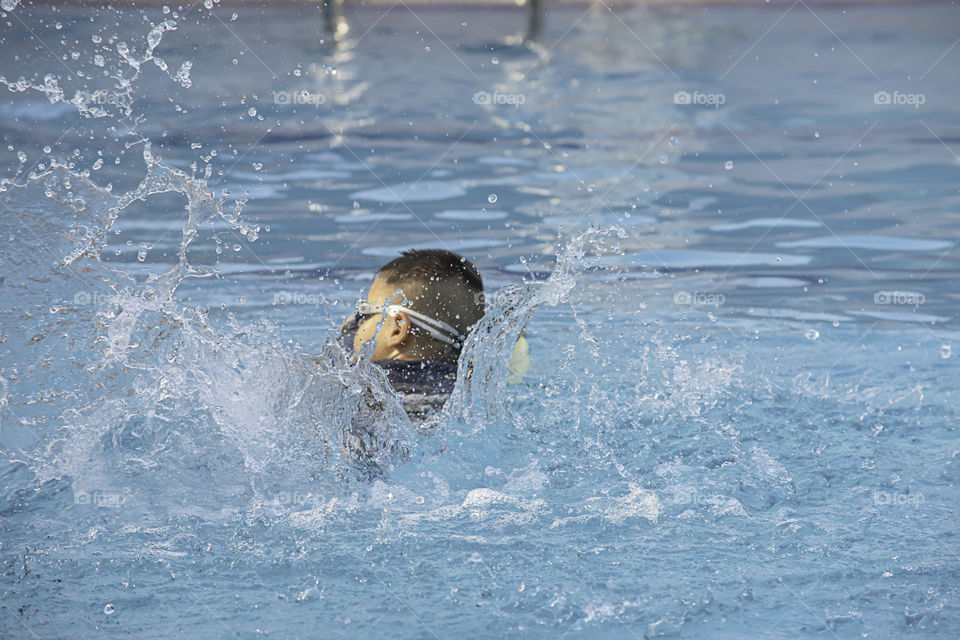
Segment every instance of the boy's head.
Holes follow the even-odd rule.
[[[375,341],[372,360],[398,359],[403,360],[434,360],[455,364],[459,356],[463,337],[482,317],[484,310],[482,279],[478,271],[469,261],[449,250],[408,250],[381,268],[373,282],[361,311],[368,312],[351,318],[357,325],[353,346],[356,352],[369,340]],[[404,309],[398,309],[390,305],[400,305]]]

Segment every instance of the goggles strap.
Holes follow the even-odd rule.
[[[361,301],[357,307],[357,313],[361,315],[370,315],[380,312],[394,317],[400,312],[406,313],[410,318],[411,322],[428,333],[436,339],[453,346],[461,346],[465,336],[459,333],[455,328],[448,324],[415,311],[401,305],[388,305],[384,307],[377,307],[366,301]]]

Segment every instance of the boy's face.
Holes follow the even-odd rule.
[[[375,340],[372,361],[397,358],[402,356],[402,340],[398,342],[398,329],[397,324],[400,318],[388,316],[380,313],[361,318],[354,339],[353,347],[355,352],[359,352],[360,348],[368,341]],[[367,301],[380,309],[387,304],[402,303],[403,295],[394,296],[398,288],[396,284],[389,285],[378,275],[373,282],[367,296]]]

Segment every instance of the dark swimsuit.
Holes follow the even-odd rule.
[[[413,423],[421,423],[441,409],[453,390],[457,377],[457,365],[443,362],[426,360],[409,361],[393,359],[372,362],[384,371],[393,389],[402,395],[403,408]],[[385,447],[390,453],[388,460],[403,459],[407,454],[405,448],[385,443],[380,435],[384,405],[375,399],[372,394],[364,394],[364,399],[359,404],[341,444],[342,455],[351,461],[365,477],[374,478],[383,473],[380,459]],[[353,320],[344,326],[338,341],[342,358],[353,352],[353,337],[357,328],[356,315]]]
[[[395,391],[403,394],[404,408],[411,419],[421,420],[440,409],[454,388],[457,376],[457,366],[449,363],[427,360],[410,361],[393,359],[374,361],[374,364],[383,369]],[[358,327],[358,318],[355,314],[343,327],[338,342],[345,353],[353,353],[353,339]]]
[[[403,394],[404,408],[411,419],[422,419],[440,409],[453,390],[457,377],[457,365],[431,360],[408,361],[392,359],[375,361],[373,363],[383,369],[395,391]]]

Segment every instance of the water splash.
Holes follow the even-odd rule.
[[[503,382],[510,378],[509,363],[516,344],[536,311],[541,305],[557,306],[575,286],[578,274],[584,271],[585,257],[591,249],[607,252],[620,252],[615,246],[607,246],[612,238],[627,238],[627,232],[618,226],[604,229],[591,229],[572,239],[559,254],[555,268],[547,280],[509,285],[498,291],[494,303],[468,337],[459,361],[460,372],[469,371],[469,375],[461,375],[453,394],[437,420],[441,422],[483,422],[488,416],[496,416],[502,403]]]
[[[613,251],[608,240],[625,235],[623,229],[591,230],[573,239],[560,253],[555,271],[546,281],[507,286],[466,345],[462,365],[473,373],[462,377],[445,411],[417,430],[411,423],[381,370],[365,361],[350,367],[332,346],[313,361],[280,343],[277,327],[266,321],[250,326],[215,326],[206,310],[183,305],[176,293],[183,280],[208,276],[216,270],[191,265],[189,246],[218,223],[247,236],[253,233],[241,220],[242,204],[218,199],[204,180],[165,165],[143,140],[144,178],[136,188],[118,195],[60,164],[22,182],[0,181],[4,216],[0,217],[0,236],[32,240],[3,255],[4,286],[0,291],[0,318],[4,326],[0,435],[7,451],[26,461],[40,484],[70,477],[75,494],[122,501],[127,510],[178,509],[209,515],[230,507],[248,509],[251,500],[266,502],[292,485],[313,487],[318,493],[335,491],[330,483],[351,475],[378,476],[412,456],[426,435],[497,415],[502,410],[502,386],[512,348],[538,306],[559,304],[575,285],[591,250]],[[100,260],[112,229],[132,205],[169,192],[183,197],[186,215],[174,265],[141,281]],[[198,482],[210,488],[186,506],[174,504]]]
[[[150,28],[141,47],[116,42],[117,68],[108,87],[68,89],[51,73],[41,79],[0,80],[13,92],[38,91],[51,102],[72,105],[82,117],[128,122],[126,148],[140,147],[144,173],[138,184],[119,194],[94,182],[88,173],[75,171],[73,163],[52,160],[49,167],[0,182],[4,216],[0,217],[0,236],[18,242],[3,255],[4,286],[0,290],[0,318],[3,322],[0,417],[0,438],[6,451],[26,462],[39,484],[69,478],[75,495],[122,502],[127,509],[215,513],[233,505],[242,510],[253,501],[269,502],[283,487],[324,485],[335,479],[382,474],[410,457],[433,427],[498,413],[503,400],[498,393],[514,343],[539,305],[556,305],[573,286],[585,254],[622,230],[591,231],[573,240],[559,256],[557,269],[547,281],[505,288],[465,351],[474,375],[463,378],[446,410],[424,429],[415,430],[381,370],[367,362],[349,367],[333,348],[318,355],[316,363],[282,344],[272,324],[215,326],[206,310],[183,305],[176,292],[185,279],[214,275],[217,266],[197,267],[190,262],[190,245],[219,224],[255,242],[258,229],[242,222],[243,202],[218,198],[208,184],[209,166],[201,178],[167,165],[139,130],[141,119],[135,108],[136,84],[150,61],[179,84],[189,88],[191,63],[186,60],[175,74],[154,52],[176,23],[169,19]],[[139,279],[100,260],[113,229],[131,207],[163,194],[181,197],[186,220],[182,223],[175,264]],[[211,488],[187,506],[174,504],[198,484]]]
[[[51,104],[63,103],[73,106],[82,117],[89,118],[116,118],[132,122],[135,130],[143,116],[134,113],[135,86],[141,75],[144,65],[151,62],[169,77],[185,87],[191,86],[189,75],[192,62],[185,61],[176,73],[172,73],[163,59],[153,54],[163,39],[164,34],[177,28],[176,20],[169,19],[152,26],[145,38],[145,43],[139,56],[124,39],[116,44],[115,52],[119,59],[133,70],[132,75],[124,75],[122,67],[107,76],[115,81],[102,87],[92,88],[89,83],[96,77],[81,73],[69,80],[81,85],[68,97],[70,89],[64,90],[60,85],[60,78],[52,74],[45,74],[41,82],[37,79],[29,80],[22,76],[15,80],[9,80],[4,76],[0,76],[0,82],[12,92],[36,91],[43,94]],[[104,67],[106,62],[102,53],[97,53],[91,59],[96,67]]]
[[[240,219],[242,204],[217,199],[205,181],[163,164],[143,141],[146,174],[138,187],[119,196],[61,165],[21,182],[0,181],[0,235],[12,243],[0,258],[4,279],[0,294],[2,401],[0,405],[0,434],[6,451],[28,462],[39,483],[70,477],[77,495],[112,495],[130,509],[148,509],[174,501],[199,482],[214,488],[190,504],[189,510],[218,512],[231,504],[247,508],[252,495],[276,495],[278,484],[339,476],[347,469],[379,474],[409,453],[409,421],[381,371],[368,363],[349,368],[333,351],[319,356],[325,368],[280,344],[275,325],[213,327],[205,310],[182,305],[175,292],[183,280],[213,273],[189,263],[190,243],[219,222],[248,237],[253,233]],[[168,192],[184,197],[186,214],[175,264],[141,282],[102,261],[100,255],[115,223],[131,205]],[[145,488],[164,486],[163,497]]]

